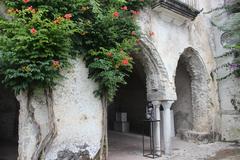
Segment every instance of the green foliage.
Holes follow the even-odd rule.
[[[109,100],[112,100],[120,84],[126,84],[125,79],[129,72],[131,72],[132,66],[132,59],[133,58],[129,57],[128,52],[132,51],[132,47],[135,43],[135,39],[131,39],[127,41],[125,41],[121,44],[119,44],[117,48],[113,48],[109,49],[102,48],[101,47],[99,51],[90,51],[86,57],[86,61],[89,62],[88,66],[90,70],[90,72],[89,76],[99,83],[100,88],[94,93],[97,95],[102,95],[102,93],[105,93]]]
[[[36,13],[26,10],[21,10],[12,20],[6,21],[0,21],[0,49],[2,53],[1,56],[1,72],[5,77],[3,81],[7,86],[11,88],[16,92],[27,89],[34,86],[44,87],[48,86],[52,86],[57,83],[56,78],[60,78],[59,69],[69,66],[68,59],[71,51],[72,41],[70,37],[76,30],[75,24],[68,20],[61,18],[61,23],[57,25],[52,21],[43,17],[46,11],[40,10]]]
[[[95,93],[100,96],[106,95],[110,101],[112,100],[120,84],[126,84],[125,79],[131,71],[133,62],[130,53],[136,50],[136,42],[138,41],[139,29],[135,22],[135,18],[139,13],[140,9],[151,2],[150,0],[82,0],[70,0],[66,1],[60,0],[49,1],[43,0],[8,0],[4,2],[8,8],[8,12],[11,16],[10,20],[0,20],[0,36],[1,64],[0,68],[4,78],[3,82],[12,89],[17,92],[34,87],[52,87],[56,85],[61,76],[60,70],[69,66],[69,58],[79,54],[83,55],[89,70],[89,77],[99,83],[99,88]]]

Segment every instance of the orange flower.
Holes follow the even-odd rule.
[[[30,6],[25,10],[32,11],[34,9],[32,8],[34,7]]]
[[[151,31],[150,33],[149,31],[149,36],[154,36],[155,33]]]
[[[140,13],[140,11],[131,10],[131,13],[134,15],[139,15]]]
[[[23,4],[24,2],[25,4],[30,2],[30,0],[23,0]]]
[[[65,13],[64,18],[70,20],[72,18],[72,14],[70,13],[66,14]]]
[[[52,60],[52,66],[56,69],[60,68],[60,61],[58,60]]]
[[[128,65],[129,63],[128,58],[127,60],[126,58],[122,60],[122,64],[124,65]]]
[[[113,14],[114,17],[119,17],[119,12],[115,11]]]
[[[37,31],[34,27],[29,31],[33,34],[36,34],[37,32]]]
[[[128,10],[128,7],[126,6],[121,7],[121,10],[125,10],[124,11]]]

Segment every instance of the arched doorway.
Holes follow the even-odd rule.
[[[176,94],[174,88],[170,82],[168,74],[164,64],[159,53],[153,43],[146,36],[142,36],[140,46],[143,52],[133,55],[136,63],[134,68],[142,68],[140,69],[136,69],[142,71],[138,77],[143,77],[141,73],[145,73],[144,78],[145,83],[144,87],[146,90],[145,95],[146,93],[145,102],[151,102],[154,106],[155,110],[155,114],[160,113],[160,109],[159,109],[161,101],[166,102],[166,106],[168,106],[168,101],[171,102],[176,100]],[[129,159],[136,159],[140,160],[145,159],[142,155],[142,137],[137,136],[134,134],[133,136],[129,135],[128,140],[124,140],[118,135],[111,139],[111,135],[107,137],[109,137],[109,159],[114,160],[119,160],[126,159],[122,156],[124,155]],[[120,148],[119,144],[123,142],[129,142],[133,148],[129,148],[130,145]],[[109,111],[108,117],[108,121],[111,121],[117,118]],[[145,108],[146,104],[145,104],[142,111],[141,115],[145,115]],[[133,138],[137,138],[136,143],[132,142]],[[115,156],[114,158],[110,155],[115,151]],[[109,124],[110,129],[114,124]],[[160,144],[155,146],[156,148],[160,147]],[[159,138],[156,131],[155,136]],[[139,63],[141,67],[136,67]],[[131,122],[129,130],[131,131]],[[160,135],[160,126],[158,130]],[[112,143],[116,147],[111,146]],[[151,127],[148,127],[148,132]],[[132,97],[128,97],[129,100]],[[138,101],[142,101],[139,98]],[[136,130],[133,132],[137,133]],[[119,157],[118,159],[115,157]],[[135,81],[138,82],[139,80]]]
[[[143,128],[143,121],[145,117],[145,109],[147,104],[146,77],[142,64],[135,58],[134,59],[133,71],[127,79],[127,84],[120,87],[114,100],[108,107],[108,127],[109,131],[108,135],[109,141],[109,159],[113,160],[117,160],[116,158],[126,159],[125,155],[131,158],[136,154],[141,156],[142,152],[142,138],[141,136]],[[149,129],[145,130],[149,132]]]
[[[185,139],[189,140],[193,139],[199,141],[203,141],[210,134],[211,128],[210,118],[209,114],[210,108],[209,92],[208,83],[209,80],[208,73],[204,64],[204,63],[198,53],[198,52],[191,48],[187,48],[180,57],[176,71],[175,83],[177,95],[177,101],[173,104],[175,126],[175,130],[178,135]]]
[[[8,89],[6,89],[1,83],[0,85],[0,159],[3,160],[16,160],[18,155],[18,126],[19,108],[19,104],[15,97],[14,93],[13,93]]]

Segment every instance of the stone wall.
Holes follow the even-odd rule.
[[[221,132],[222,140],[227,141],[231,141],[240,140],[240,109],[239,111],[240,105],[240,84],[239,79],[234,77],[234,76],[229,77],[229,78],[222,80],[218,82],[218,87],[220,103],[221,110],[220,111],[221,118],[220,122],[221,128]],[[222,33],[216,28],[212,28],[213,30],[214,37],[213,42],[213,47],[215,51],[214,56],[218,57],[224,54],[227,50],[224,49],[220,43],[220,37]],[[219,58],[215,58],[216,61],[218,66],[220,66],[227,63],[231,63],[233,60],[233,56],[228,56],[230,57]],[[216,77],[219,78],[223,77],[232,71],[228,68],[223,68],[218,70],[215,74]],[[218,0],[214,3],[212,3],[212,6],[215,7],[223,5],[224,0]]]
[[[177,69],[175,82],[177,94],[178,99],[177,100],[173,105],[174,114],[175,128],[176,133],[178,134],[183,131],[188,130],[192,130],[193,128],[193,111],[192,100],[191,95],[192,97],[191,86],[191,78],[187,70],[186,66],[183,61],[179,61]]]
[[[100,143],[102,135],[102,105],[101,100],[93,95],[93,91],[97,89],[97,85],[88,79],[88,71],[82,59],[72,60],[72,68],[62,73],[66,78],[62,82],[53,92],[53,96],[54,104],[53,102],[57,135],[48,151],[45,155],[47,160],[64,159],[73,159],[71,158],[80,159],[89,159],[94,157],[100,149]],[[27,111],[27,95],[23,93],[17,97],[21,106],[20,113],[19,136],[19,160],[27,160],[31,158],[37,145],[38,131],[39,128],[41,133],[41,138],[45,137],[49,131],[49,122],[45,96],[44,97],[43,91],[37,90],[39,91],[35,91],[30,104],[34,110],[33,112],[36,123],[41,127],[38,128],[33,120],[29,117],[29,113]]]
[[[215,78],[210,76],[212,71],[215,69],[216,65],[214,57],[214,52],[211,31],[212,33],[212,27],[210,21],[210,16],[202,13],[200,13],[194,21],[184,19],[185,22],[179,25],[176,21],[181,21],[180,17],[174,13],[167,12],[167,14],[151,9],[145,9],[138,20],[143,33],[153,44],[156,48],[158,55],[162,61],[167,73],[165,79],[169,80],[169,87],[164,88],[168,92],[172,92],[171,89],[176,90],[175,83],[176,70],[179,59],[186,49],[191,49],[197,52],[198,61],[194,68],[193,73],[198,73],[203,74],[197,77],[195,86],[197,89],[193,91],[197,93],[199,88],[203,94],[200,97],[196,95],[194,100],[196,105],[192,106],[197,110],[195,117],[197,123],[195,124],[197,132],[220,133],[219,110],[219,106],[217,88],[217,84]],[[211,3],[207,0],[199,1],[199,7],[205,10],[211,10]],[[165,100],[177,100],[170,97],[165,97]],[[201,77],[205,77],[201,84],[196,84],[200,80],[201,82]],[[154,32],[154,36],[149,36],[149,32]],[[159,77],[155,77],[155,79],[163,79],[160,75]],[[195,59],[191,62],[194,63]],[[202,68],[202,71],[198,70]],[[197,115],[198,112],[201,115]]]

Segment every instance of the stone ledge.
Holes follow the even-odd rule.
[[[223,115],[239,115],[240,117],[240,112],[235,110],[222,110],[221,113]]]
[[[182,2],[175,0],[159,0],[153,4],[152,8],[156,10],[159,10],[156,8],[161,8],[161,7],[171,11],[180,15],[184,17],[189,19],[194,20],[200,12],[200,11],[194,8],[193,8],[186,4]]]
[[[212,133],[204,132],[199,132],[187,130],[181,130],[179,134],[178,132],[178,135],[181,139],[195,143],[202,144],[213,143],[215,141],[219,141],[221,139],[221,135],[219,133],[215,133],[211,132]]]

